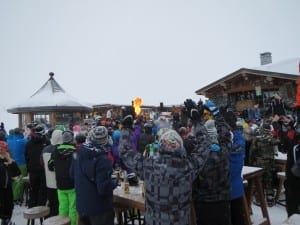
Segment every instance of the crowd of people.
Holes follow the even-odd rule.
[[[270,115],[260,113],[257,106],[243,114],[238,115],[228,108],[218,107],[213,101],[197,102],[187,98],[181,113],[189,119],[184,122],[176,112],[170,120],[162,116],[152,120],[145,120],[135,114],[133,108],[129,107],[123,110],[122,120],[118,122],[111,118],[109,123],[101,123],[101,118],[96,118],[96,124],[91,127],[76,125],[66,128],[60,126],[52,128],[40,123],[28,124],[28,135],[18,128],[11,130],[7,133],[2,122],[0,132],[0,211],[1,225],[10,225],[14,204],[22,203],[24,185],[21,178],[29,174],[29,208],[41,205],[48,205],[50,209],[50,216],[61,215],[70,217],[71,224],[98,225],[113,225],[115,220],[113,193],[118,184],[117,178],[113,176],[114,170],[123,170],[130,185],[137,185],[141,179],[145,187],[145,209],[144,216],[145,224],[177,225],[242,225],[246,223],[245,213],[243,209],[244,183],[243,185],[242,169],[244,165],[260,167],[264,168],[263,185],[267,203],[271,208],[275,203],[274,199],[276,182],[274,157],[279,150],[287,154],[285,190],[287,215],[299,214],[300,200],[300,122],[300,113],[289,116],[282,112],[278,113],[273,107]]]

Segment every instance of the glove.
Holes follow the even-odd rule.
[[[214,152],[220,151],[221,148],[220,147],[218,144],[212,144],[211,147],[211,151],[216,151]]]
[[[201,120],[201,116],[202,116],[198,110],[198,107],[195,102],[191,99],[186,99],[186,101],[184,103],[186,110],[187,116],[193,121],[197,121]]]
[[[215,116],[219,113],[219,109],[218,108],[215,104],[215,103],[211,101],[207,101],[204,105],[204,109],[207,109],[211,114],[211,115]]]
[[[139,184],[138,179],[138,178],[135,173],[130,173],[127,175],[127,179],[130,186],[138,186],[138,182]]]
[[[200,99],[197,104],[198,110],[198,111],[201,116],[202,117],[204,113],[204,106],[202,100]]]
[[[196,144],[193,137],[187,137],[184,141],[184,147],[186,150],[188,155],[194,151]]]

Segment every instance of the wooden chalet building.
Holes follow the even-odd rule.
[[[261,108],[265,108],[268,106],[268,102],[273,95],[277,93],[284,99],[286,103],[292,105],[295,101],[297,82],[300,73],[300,58],[287,60],[273,65],[271,57],[271,53],[267,52],[261,54],[261,66],[256,68],[242,68],[197,90],[196,94],[204,96],[216,102],[220,106],[229,106],[238,111],[242,111],[248,107],[258,103]]]

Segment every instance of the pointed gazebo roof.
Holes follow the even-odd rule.
[[[7,109],[7,112],[17,114],[15,113],[36,112],[78,112],[88,112],[92,111],[92,104],[84,103],[78,100],[66,93],[64,89],[60,86],[54,78],[54,73],[49,73],[50,77],[46,83],[27,100],[26,100],[21,103],[11,107],[11,108]]]

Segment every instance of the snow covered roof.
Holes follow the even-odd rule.
[[[196,90],[195,93],[199,95],[205,95],[206,91],[231,79],[236,77],[241,76],[244,74],[253,74],[261,76],[276,78],[279,78],[289,80],[296,80],[299,78],[300,72],[300,58],[295,58],[283,61],[282,61],[278,63],[272,63],[253,68],[241,68],[205,86],[200,89]]]
[[[92,110],[92,104],[84,103],[78,100],[66,93],[64,89],[59,85],[53,77],[55,73],[49,73],[50,77],[46,83],[27,100],[21,102],[21,103],[14,106],[6,110],[10,113],[36,112],[48,112],[61,111],[88,112]]]
[[[252,69],[256,70],[272,72],[287,74],[298,75],[300,75],[300,58],[294,58],[286,60],[285,60],[278,63],[272,63],[253,68]]]

